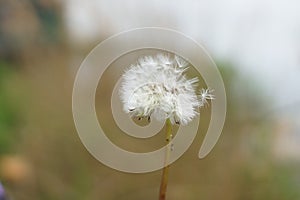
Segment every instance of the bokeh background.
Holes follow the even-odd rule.
[[[113,34],[133,28],[148,26],[164,27],[178,30],[192,37],[206,47],[217,64],[225,83],[228,101],[227,118],[222,136],[211,154],[203,160],[199,160],[197,156],[209,121],[210,109],[204,109],[201,114],[201,127],[194,143],[184,155],[171,166],[167,198],[177,200],[219,199],[228,200],[300,200],[300,89],[300,3],[296,0],[218,0],[204,1],[188,0],[184,1],[108,0],[90,1],[68,0],[63,1],[47,0],[1,0],[0,5],[0,180],[11,200],[48,200],[71,199],[75,200],[112,199],[137,200],[158,198],[161,171],[144,174],[129,174],[116,171],[101,164],[90,155],[80,141],[74,126],[71,107],[72,85],[77,71],[81,63],[90,50],[97,44]],[[99,118],[109,131],[108,135],[114,142],[130,149],[145,150],[138,148],[139,140],[117,135],[119,131],[109,113],[109,107],[100,101],[96,103]],[[113,66],[100,82],[106,86],[97,90],[97,99],[110,97],[113,84]],[[148,150],[162,143],[159,135],[157,139],[142,143]]]

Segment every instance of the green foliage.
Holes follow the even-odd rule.
[[[4,63],[0,63],[0,154],[2,154],[10,151],[16,135],[16,131],[18,124],[18,112],[13,102],[13,100],[11,96],[10,97],[9,85],[7,84],[9,80],[13,74],[13,69],[8,65]]]

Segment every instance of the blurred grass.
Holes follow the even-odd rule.
[[[0,62],[0,112],[0,150],[0,155],[12,151],[12,147],[17,138],[17,134],[20,122],[20,118],[18,106],[16,100],[12,94],[10,90],[10,81],[14,75],[15,71],[12,66],[4,62]]]
[[[1,176],[8,191],[15,199],[42,199],[46,200],[59,199],[155,199],[157,195],[161,171],[138,175],[122,173],[108,168],[97,161],[87,152],[78,137],[73,124],[71,109],[71,91],[73,79],[72,74],[67,66],[69,53],[58,49],[35,59],[23,66],[23,70],[4,68],[2,83],[1,97],[5,97],[4,110],[10,108],[9,114],[5,114],[5,120],[1,121],[10,132],[9,141],[0,140],[6,144],[12,144],[2,153],[12,152],[16,155],[21,156],[21,163],[25,162],[28,169],[22,171],[27,174],[18,179],[13,179],[3,174]],[[258,99],[255,88],[247,87],[248,81],[227,64],[223,66],[219,64],[226,86],[228,98],[228,107],[227,120],[220,140],[211,154],[203,160],[198,160],[197,155],[207,127],[210,113],[209,109],[202,109],[201,128],[193,144],[183,156],[171,166],[169,187],[168,192],[169,199],[258,199],[299,199],[299,174],[296,162],[285,165],[274,158],[271,151],[272,135],[274,129],[274,122],[253,115],[253,109],[261,111],[264,99]],[[101,117],[107,129],[114,135],[121,134],[109,115],[101,115],[101,108],[109,108],[102,102],[97,102]],[[97,90],[96,94],[109,99],[113,83],[112,78],[109,74],[103,79],[106,91]],[[113,141],[124,146],[131,145],[133,149],[141,141],[114,136],[110,137]],[[20,103],[13,101],[18,90],[24,100]],[[159,138],[147,144],[148,148],[152,148]],[[253,108],[253,102],[261,102]],[[19,162],[14,162],[18,165],[24,165]],[[238,80],[239,88],[236,86]],[[13,84],[14,89],[10,90]]]

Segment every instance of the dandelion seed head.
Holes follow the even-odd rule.
[[[212,91],[202,89],[200,95],[195,94],[198,81],[198,78],[188,79],[184,73],[188,66],[188,62],[178,56],[172,56],[169,54],[158,54],[155,56],[146,56],[139,59],[136,64],[130,66],[128,70],[123,74],[120,92],[120,96],[124,106],[124,111],[134,117],[142,118],[146,117],[150,120],[150,116],[160,121],[165,120],[169,118],[172,124],[182,124],[184,125],[191,121],[198,113],[197,108],[206,104],[208,99],[213,99]]]

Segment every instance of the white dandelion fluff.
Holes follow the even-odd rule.
[[[124,74],[123,77],[120,90],[120,96],[124,106],[124,111],[131,114],[132,117],[142,118],[147,117],[149,120],[152,116],[158,120],[165,120],[169,118],[172,124],[182,124],[184,125],[191,121],[197,114],[197,108],[205,105],[208,99],[213,99],[212,90],[206,89],[201,90],[200,94],[196,93],[198,78],[188,79],[184,73],[188,66],[188,62],[177,56],[172,56],[169,54],[158,54],[155,56],[147,56],[140,58],[136,64],[131,66]]]

